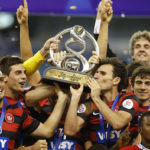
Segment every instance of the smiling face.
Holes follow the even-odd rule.
[[[5,78],[1,71],[0,72],[0,100],[2,100],[4,96],[5,89],[6,81],[5,83]]]
[[[141,102],[149,101],[150,99],[150,75],[148,75],[143,78],[139,77],[141,76],[136,76],[134,83],[134,92],[137,97],[140,101]]]
[[[15,65],[12,65],[10,71],[8,78],[7,87],[8,90],[14,93],[15,91],[17,95],[18,92],[23,92],[24,90],[26,79],[26,74],[25,69],[23,65],[24,64],[19,64]]]
[[[150,61],[150,42],[147,40],[143,38],[141,38],[137,40],[133,46],[133,57],[132,55],[133,60],[138,61],[145,62],[149,63]]]

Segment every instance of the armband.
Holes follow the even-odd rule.
[[[41,55],[40,51],[38,51],[35,55],[24,62],[23,64],[26,71],[26,75],[28,76],[33,74],[34,72],[38,70],[41,65],[42,64],[43,64],[46,59]]]

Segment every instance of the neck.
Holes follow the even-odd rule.
[[[132,93],[133,91],[132,86],[130,84],[126,89],[126,93]]]
[[[2,108],[3,104],[3,99],[0,99],[0,108]]]
[[[5,95],[5,96],[12,97],[10,98],[17,99],[18,96],[18,92],[12,90],[7,87],[6,86]]]
[[[103,99],[105,103],[106,101],[106,103],[114,101],[117,95],[118,91],[117,89],[113,89],[110,91],[105,91],[103,94],[102,92],[103,95]]]
[[[146,100],[144,101],[140,101],[140,105],[143,106],[149,106],[150,104],[150,100]]]

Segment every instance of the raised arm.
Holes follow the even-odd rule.
[[[81,96],[83,91],[83,85],[81,85],[79,89],[75,89],[72,87],[70,87],[71,95],[72,93],[71,100],[67,114],[64,127],[64,132],[66,135],[73,136],[80,130],[84,123],[84,120],[78,116],[77,117],[77,112],[80,99]]]
[[[114,111],[110,109],[107,105],[100,97],[101,89],[99,85],[95,79],[89,79],[88,84],[88,85],[91,90],[91,95],[92,99],[101,113],[103,117],[113,128],[114,129],[118,130],[121,129],[127,125],[132,119],[132,115],[129,113],[125,111],[121,111],[121,110],[117,112]]]
[[[37,102],[44,99],[50,97],[48,96],[52,96],[55,92],[55,90],[54,86],[52,86],[45,84],[42,83],[40,84],[36,87],[37,88],[26,93],[25,98],[25,102],[28,107],[32,107],[36,105]]]
[[[58,85],[56,85],[56,89],[55,92],[56,92],[58,97],[57,102],[55,106],[53,111],[47,120],[44,124],[40,123],[39,127],[30,135],[37,136],[41,136],[47,138],[49,138],[53,136],[54,132],[58,125],[60,121],[66,105],[68,98],[67,99],[67,94],[66,94],[60,89]]]
[[[33,56],[33,53],[31,44],[29,36],[28,19],[28,5],[26,0],[24,0],[24,6],[21,5],[17,10],[16,16],[17,16],[18,23],[20,24],[20,50],[21,56],[24,62],[25,61],[29,59],[29,58]],[[40,72],[37,70],[36,72],[29,76],[27,76],[28,80],[28,84],[33,86],[34,85],[35,85],[40,81],[41,77]]]
[[[99,4],[97,12],[97,20],[101,21],[100,25],[99,29],[100,28],[99,34],[97,42],[99,47],[100,57],[101,59],[106,58],[107,53],[108,37],[108,30],[109,24],[112,18],[113,13],[112,6],[112,1],[110,0],[102,0]]]

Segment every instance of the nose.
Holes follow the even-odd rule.
[[[27,78],[25,73],[22,73],[22,79],[26,80]]]
[[[142,90],[145,90],[145,84],[144,83],[140,86]]]

